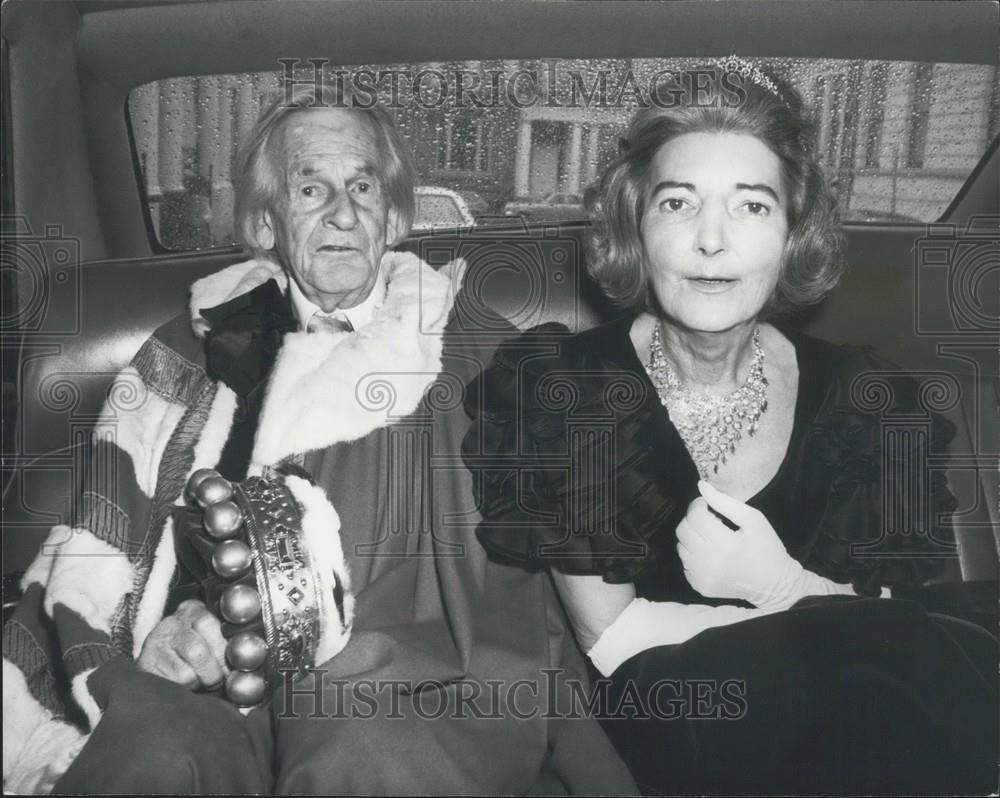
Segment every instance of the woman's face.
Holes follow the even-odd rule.
[[[699,132],[682,135],[662,145],[652,162],[647,187],[647,207],[639,225],[651,287],[669,321],[688,331],[721,332],[755,320],[776,286],[787,233],[787,204],[778,157],[758,139],[748,134]]]

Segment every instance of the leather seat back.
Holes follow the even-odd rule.
[[[242,259],[239,253],[229,252],[70,264],[53,274],[42,320],[26,332],[20,356],[16,457],[8,461],[5,479],[3,550],[5,571],[24,570],[52,525],[68,521],[81,476],[83,446],[116,372],[128,363],[145,338],[159,325],[186,309],[188,288],[194,280]],[[963,509],[962,571],[966,579],[996,577],[997,545],[991,531],[989,474],[977,472],[974,453],[988,451],[988,440],[1000,440],[985,408],[996,407],[997,371],[975,366],[962,354],[942,354],[934,336],[914,335],[913,303],[907,300],[915,291],[913,269],[895,267],[888,256],[883,269],[853,272],[817,311],[803,319],[807,331],[829,340],[872,345],[929,381],[932,401],[937,382],[958,392],[957,402],[946,397],[938,402],[960,427],[955,450],[967,456],[948,474]],[[549,321],[563,322],[574,333],[612,317],[615,312],[586,274],[584,248],[585,224],[517,231],[436,233],[413,239],[405,245],[436,267],[460,257],[468,263],[464,288],[522,329]],[[943,324],[939,317],[926,324]]]

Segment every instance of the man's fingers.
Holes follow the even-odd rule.
[[[225,678],[224,656],[226,644],[221,632],[221,625],[200,601],[184,601],[173,615],[163,619],[151,633],[143,646],[138,662],[140,668],[192,689],[217,687]]]
[[[206,606],[201,600],[190,599],[182,602],[178,605],[177,609],[172,617],[186,621],[193,626],[195,621],[203,615],[210,614]]]
[[[224,674],[222,668],[214,653],[206,640],[192,628],[180,637],[175,646],[175,651],[195,673],[201,685],[207,688],[217,687],[224,680]]]
[[[190,690],[197,690],[201,686],[201,682],[196,672],[185,662],[179,657],[175,655],[167,666],[168,672],[165,677],[185,687]]]
[[[226,641],[222,633],[221,623],[217,617],[210,612],[202,602],[195,600],[190,600],[182,603],[178,608],[178,614],[188,622],[193,630],[200,635],[208,646],[215,660],[224,674],[228,672],[225,661]]]
[[[164,644],[154,644],[147,649],[145,646],[137,663],[139,669],[180,685],[191,690],[196,690],[201,686],[199,678],[195,671],[179,656]]]
[[[228,673],[228,668],[225,661],[226,641],[222,633],[221,621],[206,609],[192,622],[192,628],[202,637],[209,647],[216,661],[224,673]]]

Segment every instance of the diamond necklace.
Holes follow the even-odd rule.
[[[759,327],[755,328],[752,339],[752,354],[748,377],[738,389],[728,395],[698,394],[683,386],[664,355],[659,322],[656,322],[650,343],[650,360],[646,369],[662,404],[667,410],[697,468],[702,479],[709,479],[736,449],[745,432],[752,437],[757,430],[760,417],[767,409],[766,389],[768,384],[763,372],[764,353],[760,343]]]

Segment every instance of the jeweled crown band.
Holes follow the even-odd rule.
[[[262,700],[279,671],[304,669],[312,664],[319,642],[323,613],[334,608],[343,619],[343,595],[337,575],[334,595],[325,596],[316,566],[301,538],[302,510],[289,488],[281,482],[252,477],[234,485],[210,468],[194,472],[188,481],[188,495],[203,509],[204,529],[216,544],[211,556],[211,568],[225,583],[216,610],[232,632],[225,652],[230,671],[224,688],[228,699],[242,707],[254,706]]]

